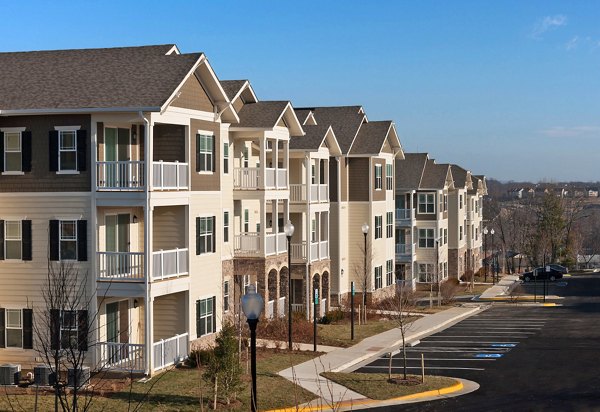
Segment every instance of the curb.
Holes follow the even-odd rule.
[[[433,396],[439,396],[448,394],[462,390],[464,386],[462,382],[457,382],[457,383],[448,387],[442,388],[437,390],[433,390],[417,393],[396,398],[390,399],[392,401],[399,401],[419,399],[428,397]]]

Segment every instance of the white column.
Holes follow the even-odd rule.
[[[290,166],[289,165],[289,140],[285,140],[287,141],[283,141],[283,166],[287,171],[286,175],[287,175],[286,183],[286,187],[289,187]]]
[[[327,196],[326,200],[329,201],[329,171],[330,161],[328,157],[325,161],[324,159],[325,164],[324,168],[325,180],[324,179],[326,186],[327,184],[326,196]]]
[[[278,163],[278,146],[279,140],[274,138],[273,143],[273,150],[272,148],[273,160],[274,164],[273,167],[275,170],[274,183],[275,181],[275,188],[279,188],[278,177],[278,172],[279,168]]]
[[[259,248],[262,252],[263,256],[266,252],[266,239],[265,235],[266,231],[266,221],[265,223],[266,216],[265,211],[266,213],[266,203],[265,205],[266,200],[264,198],[260,200],[259,212],[260,216],[259,221],[261,230],[259,234]]]
[[[266,181],[266,152],[266,139],[264,136],[259,139],[259,160],[260,168],[258,172],[260,176],[259,179],[259,188],[264,190]],[[251,152],[251,145],[249,149],[249,152]]]

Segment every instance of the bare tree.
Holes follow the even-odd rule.
[[[362,258],[359,262],[355,262],[353,270],[354,270],[355,277],[359,282],[359,287],[362,288],[362,300],[363,308],[366,314],[367,294],[368,288],[371,282],[371,277],[373,256],[370,238],[368,235],[365,242],[360,242],[359,246]],[[364,320],[366,323],[366,315]]]

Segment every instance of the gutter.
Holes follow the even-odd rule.
[[[95,113],[118,112],[159,112],[161,107],[112,107],[110,108],[76,108],[54,109],[28,109],[6,110],[0,110],[0,116],[19,115],[24,115],[33,114],[37,115],[46,114],[61,114],[84,113]]]

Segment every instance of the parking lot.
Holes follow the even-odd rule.
[[[440,332],[423,339],[415,346],[407,348],[408,372],[412,374],[421,374],[421,356],[423,355],[426,374],[459,377],[475,380],[482,373],[504,359],[524,341],[537,334],[543,329],[548,319],[546,315],[537,311],[533,315],[531,310],[508,307],[494,307],[462,321]],[[384,356],[357,370],[358,372],[387,373],[389,358]],[[393,361],[393,373],[402,373],[402,353],[395,353]]]

